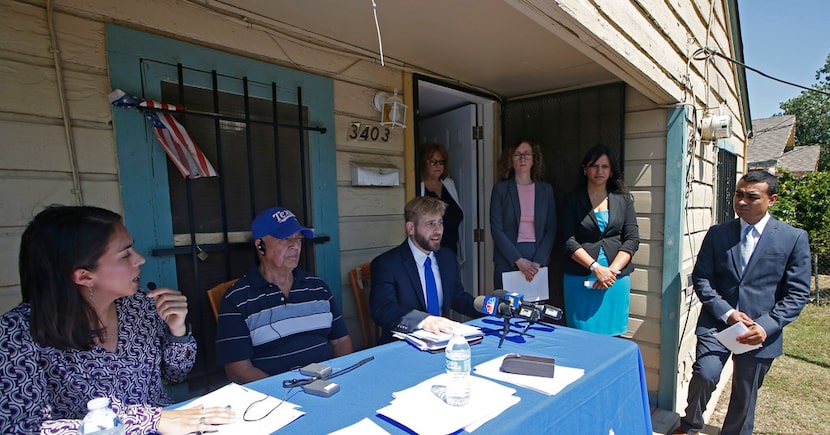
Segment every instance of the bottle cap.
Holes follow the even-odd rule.
[[[89,400],[87,404],[87,410],[91,410],[103,408],[109,406],[110,401],[108,397],[100,397]]]

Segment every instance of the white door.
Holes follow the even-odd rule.
[[[443,144],[447,147],[449,156],[449,176],[455,181],[458,191],[460,206],[465,214],[459,233],[460,250],[459,255],[460,273],[465,290],[474,295],[486,293],[482,287],[483,251],[482,243],[476,240],[475,234],[483,232],[482,214],[486,212],[482,209],[484,202],[484,193],[480,187],[482,160],[482,141],[474,138],[473,131],[475,126],[479,125],[480,105],[470,104],[419,122],[420,143],[433,142]]]

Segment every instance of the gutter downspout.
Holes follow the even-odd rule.
[[[53,17],[53,0],[47,0],[47,18],[51,47],[54,63],[64,127],[64,131],[72,178],[73,186],[72,192],[75,196],[77,205],[84,205],[83,192],[81,187],[77,159],[77,154],[69,114],[68,103],[66,97],[62,74],[62,69],[54,26]]]

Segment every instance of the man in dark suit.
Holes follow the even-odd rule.
[[[782,354],[782,328],[796,319],[809,298],[810,266],[810,253],[807,233],[772,218],[767,210],[777,201],[778,180],[766,171],[750,171],[739,180],[734,197],[734,209],[739,218],[710,228],[703,241],[692,275],[696,293],[703,304],[696,331],[698,341],[692,379],[689,386],[686,414],[675,433],[696,433],[704,427],[703,413],[730,353],[712,334],[741,321],[749,330],[736,338],[739,343],[750,345],[762,344],[761,348],[732,356],[734,369],[729,407],[723,423],[721,434],[752,434],[757,393],[774,359]]]
[[[409,332],[419,329],[435,332],[450,333],[458,323],[447,318],[451,309],[474,318],[479,315],[473,305],[474,298],[463,289],[458,269],[456,256],[448,249],[439,249],[443,233],[443,215],[447,205],[438,199],[431,197],[416,197],[405,205],[405,223],[408,237],[402,244],[376,257],[371,264],[371,278],[370,307],[372,319],[383,328],[380,343],[392,341],[392,331]],[[424,264],[428,258],[429,268]],[[430,280],[435,286],[429,285]]]

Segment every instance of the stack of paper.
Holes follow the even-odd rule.
[[[435,352],[444,350],[449,341],[452,337],[452,334],[444,333],[433,333],[420,329],[411,333],[393,332],[394,337],[405,340],[412,345],[420,350],[424,351]],[[483,338],[483,332],[477,327],[465,324],[460,324],[459,328],[469,343],[473,344],[479,341]]]
[[[558,365],[555,366],[553,378],[508,373],[500,371],[500,367],[505,356],[502,356],[481,364],[475,366],[475,373],[494,379],[525,387],[548,395],[554,395],[571,383],[581,378],[584,374],[584,369],[571,368]]]
[[[236,412],[239,419],[234,423],[226,425],[217,425],[211,434],[242,434],[273,433],[306,413],[298,410],[299,406],[247,388],[234,383],[230,383],[222,388],[207,394],[179,408],[184,409],[204,407],[230,407]]]
[[[443,386],[447,384],[446,374],[441,374],[405,390],[393,393],[394,399],[391,404],[377,411],[380,414],[394,420],[420,435],[438,434],[443,435],[453,433],[463,428],[469,433],[520,401],[519,396],[514,396],[515,390],[477,376],[470,376],[471,391],[469,404],[461,407],[450,406],[433,392],[433,386]]]

